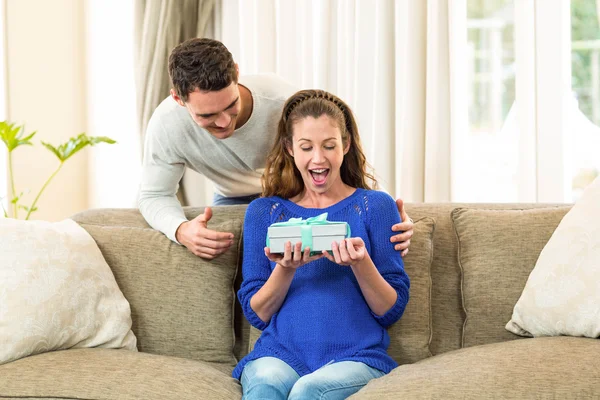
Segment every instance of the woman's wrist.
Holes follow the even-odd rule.
[[[375,266],[370,257],[367,251],[365,254],[364,258],[351,265],[352,270],[353,269],[354,274],[360,273],[358,274],[363,273],[368,271],[373,268],[375,268]]]
[[[287,267],[279,263],[276,263],[276,268],[281,276],[293,276],[295,273],[297,268]]]

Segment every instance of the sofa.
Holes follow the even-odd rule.
[[[404,266],[411,279],[410,300],[402,319],[389,329],[391,340],[389,352],[400,365],[391,373],[366,385],[351,399],[469,399],[563,399],[600,398],[600,342],[594,339],[568,336],[530,338],[516,335],[504,329],[537,258],[570,206],[547,204],[407,204],[407,211],[415,222],[415,234]],[[0,365],[0,399],[241,399],[241,386],[230,376],[236,361],[248,353],[261,333],[248,325],[234,296],[241,279],[242,230],[245,206],[214,207],[209,227],[235,233],[235,244],[228,252],[211,261],[200,259],[149,227],[136,209],[95,209],[76,214],[72,218],[94,238],[131,308],[132,329],[137,339],[137,352],[123,349],[82,348],[45,352]],[[184,209],[190,219],[202,212],[201,207]]]

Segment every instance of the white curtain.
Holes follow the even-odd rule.
[[[154,110],[163,99],[169,94],[170,84],[167,68],[169,52],[178,44],[187,39],[195,37],[212,36],[214,0],[135,0],[135,40],[136,48],[135,57],[136,94],[138,106],[138,114],[142,143],[147,123]]]
[[[439,202],[451,200],[452,131],[462,127],[465,121],[451,120],[452,90],[466,90],[449,84],[451,77],[449,47],[453,15],[449,12],[451,0],[322,0],[300,1],[278,0],[223,0],[220,6],[221,26],[220,38],[233,53],[242,75],[273,71],[301,88],[320,88],[333,92],[349,103],[356,115],[367,159],[374,168],[381,185],[393,196],[412,202]]]
[[[140,140],[143,145],[147,124],[153,112],[163,99],[167,97],[171,86],[167,68],[169,54],[176,45],[187,39],[195,37],[214,37],[219,24],[215,22],[215,0],[135,0],[135,36],[136,52],[135,67],[138,123],[140,127]],[[212,185],[201,176],[190,169],[186,169],[178,195],[183,205],[194,205],[207,204],[208,195],[212,190]]]

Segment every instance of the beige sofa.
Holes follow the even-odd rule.
[[[411,298],[404,317],[390,329],[391,343],[389,352],[401,365],[385,377],[373,381],[351,398],[366,399],[401,398],[405,399],[522,398],[600,398],[600,341],[591,339],[569,337],[523,338],[510,333],[504,328],[540,252],[569,207],[557,205],[408,204],[407,208],[416,225],[411,251],[404,261],[411,280]],[[0,398],[53,399],[240,399],[241,387],[230,375],[236,360],[245,355],[260,332],[249,328],[234,297],[234,288],[240,282],[241,232],[245,206],[214,207],[213,228],[235,232],[237,243],[230,251],[211,262],[201,260],[148,227],[137,210],[90,210],[72,217],[94,237],[130,305],[139,352],[101,349],[75,349],[51,352],[25,358],[0,366]],[[185,211],[191,219],[203,209],[191,208]]]

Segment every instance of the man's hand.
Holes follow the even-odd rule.
[[[394,248],[397,250],[401,251],[401,256],[404,257],[408,253],[410,244],[410,240],[413,235],[413,230],[414,224],[404,209],[403,199],[397,199],[396,202],[399,214],[403,222],[393,225],[392,230],[396,232],[402,231],[402,233],[393,236],[389,239],[393,243],[397,243]]]
[[[232,233],[215,231],[207,228],[207,224],[212,216],[212,211],[210,207],[206,207],[203,214],[198,215],[195,219],[182,223],[178,228],[176,232],[176,237],[177,241],[187,247],[193,254],[206,259],[212,259],[228,250],[233,243],[234,236]]]

